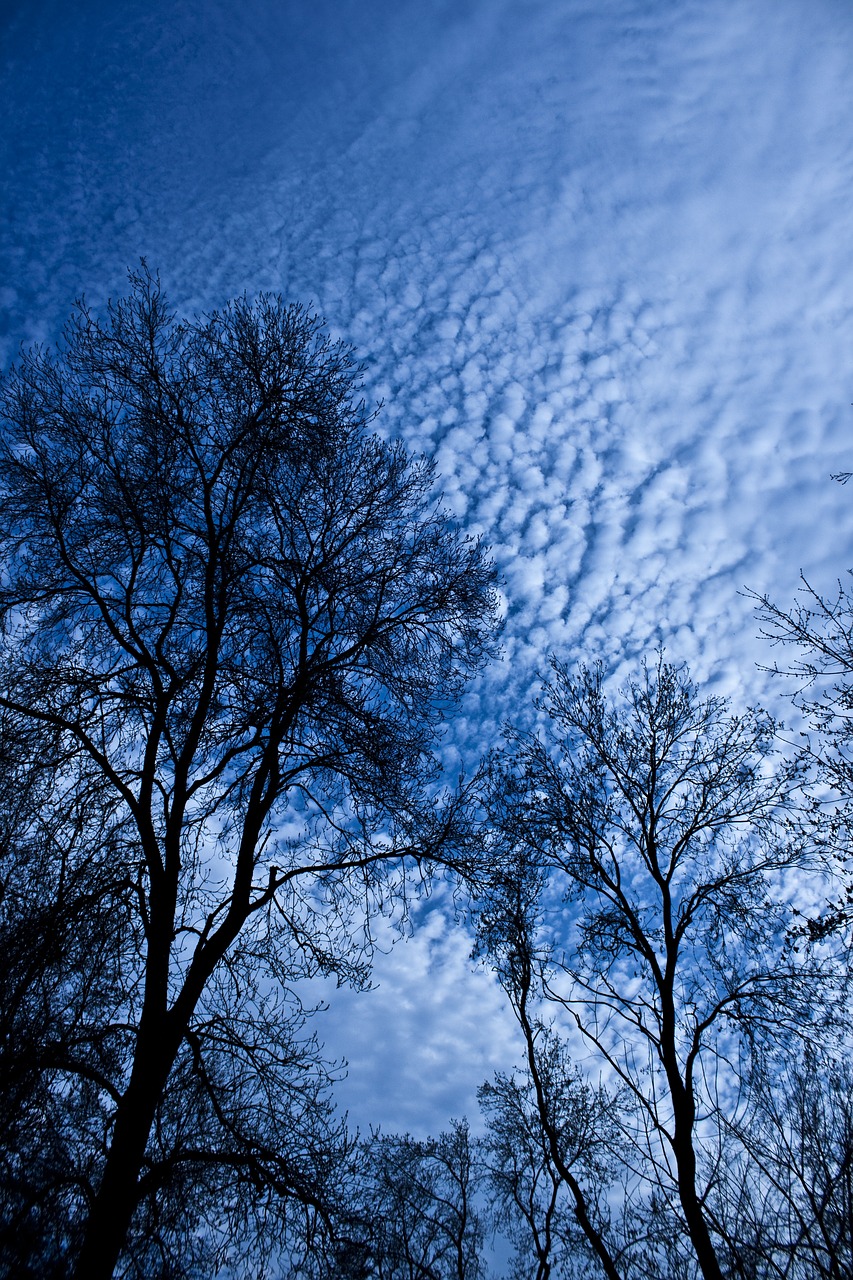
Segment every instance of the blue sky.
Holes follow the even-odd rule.
[[[271,288],[318,307],[368,364],[368,394],[387,401],[381,429],[437,456],[449,505],[491,543],[506,583],[506,658],[470,692],[448,749],[465,758],[508,716],[522,717],[548,649],[603,660],[618,674],[659,641],[702,681],[741,700],[776,696],[754,664],[766,657],[743,585],[791,600],[800,568],[823,590],[853,562],[853,497],[829,473],[852,468],[853,380],[853,7],[843,0],[211,0],[204,3],[20,1],[6,6],[0,29],[0,97],[6,126],[0,139],[0,358],[6,366],[22,341],[52,340],[81,291],[95,305],[122,291],[126,267],[146,254],[180,308],[210,308],[236,292]],[[341,1094],[358,1121],[428,1130],[472,1107],[476,1083],[513,1056],[513,1028],[486,974],[471,975],[465,931],[435,908],[413,938],[377,963],[378,991],[334,998],[325,1037],[352,1065]]]

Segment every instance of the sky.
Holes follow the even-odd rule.
[[[503,578],[507,620],[503,658],[471,689],[447,739],[448,761],[470,761],[508,719],[523,721],[549,653],[603,662],[624,677],[659,643],[710,691],[776,705],[779,690],[755,664],[770,660],[744,587],[793,601],[800,570],[823,591],[853,563],[853,493],[829,478],[853,467],[853,7],[848,0],[400,0],[79,0],[7,0],[0,13],[0,363],[6,368],[22,342],[53,341],[78,295],[97,307],[123,292],[127,269],[145,255],[179,310],[208,310],[237,293],[271,289],[316,307],[365,362],[367,397],[384,400],[381,431],[435,455],[449,508],[490,544]],[[419,915],[412,938],[378,957],[374,992],[334,994],[321,1028],[330,1050],[351,1062],[339,1095],[355,1122],[426,1133],[475,1108],[476,1084],[519,1054],[511,1020],[488,973],[471,970],[469,937],[440,893]]]

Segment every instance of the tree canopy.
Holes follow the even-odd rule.
[[[93,1074],[98,1086],[76,1123],[79,1151],[60,1235],[78,1241],[77,1276],[111,1276],[120,1256],[149,1275],[175,1239],[202,1251],[216,1236],[206,1206],[233,1206],[238,1217],[268,1192],[322,1215],[324,1161],[338,1140],[326,1100],[328,1073],[308,1036],[295,982],[318,971],[360,981],[366,940],[357,923],[390,892],[403,865],[458,858],[465,840],[457,797],[437,795],[435,745],[441,722],[467,680],[495,649],[495,573],[478,541],[456,531],[433,492],[433,466],[373,434],[352,352],[327,337],[318,317],[277,297],[239,298],[209,316],[183,320],[172,314],[158,281],[143,268],[102,321],[80,305],[58,351],[25,353],[2,386],[0,707],[19,733],[42,734],[52,770],[33,806],[38,815],[56,807],[71,784],[94,802],[41,843],[48,875],[83,867],[116,930],[109,993],[80,1007],[74,1034],[78,1051],[52,1066],[55,1093]],[[60,1000],[67,973],[59,963],[54,994]],[[93,916],[78,902],[75,929]]]

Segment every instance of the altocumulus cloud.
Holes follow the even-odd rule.
[[[210,0],[204,7],[152,4],[58,6],[35,0],[4,19],[2,188],[7,217],[0,238],[3,361],[22,340],[51,339],[79,290],[95,302],[121,291],[124,267],[147,253],[179,306],[210,307],[234,291],[272,288],[316,304],[367,361],[368,394],[386,399],[382,429],[436,455],[448,505],[467,526],[490,540],[506,581],[506,661],[478,682],[448,743],[449,762],[470,761],[508,715],[521,716],[549,648],[604,659],[619,673],[658,641],[721,691],[769,699],[743,583],[790,599],[800,566],[824,588],[853,558],[853,503],[828,474],[850,467],[853,205],[853,11],[841,0],[693,0],[584,3],[579,0],[360,0],[271,5],[258,0]],[[325,1027],[333,1049],[353,1061],[343,1093],[358,1119],[434,1129],[473,1105],[474,1088],[493,1060],[512,1057],[512,1032],[486,975],[470,978],[468,938],[436,909],[413,938],[380,960],[376,993],[335,999]]]

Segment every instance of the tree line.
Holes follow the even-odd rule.
[[[773,717],[701,694],[685,669],[656,653],[615,693],[602,666],[553,659],[531,729],[510,728],[473,777],[446,784],[438,766],[442,725],[499,645],[497,573],[485,547],[456,528],[435,494],[432,464],[375,434],[352,350],[329,339],[318,317],[277,297],[242,298],[205,317],[178,319],[145,265],[101,320],[80,303],[57,350],[26,351],[2,383],[0,742],[0,1275],[24,1277],[300,1276],[347,1280],[486,1280],[500,1237],[512,1277],[818,1278],[853,1274],[853,1112],[850,1101],[848,976],[853,599],[843,584],[833,601],[809,591],[792,611],[755,597],[768,641],[795,647],[791,671],[811,730],[796,752],[782,746]],[[519,1027],[519,1067],[482,1084],[479,1136],[461,1119],[435,1138],[350,1133],[333,1106],[334,1065],[325,1060],[303,981],[320,974],[358,986],[368,982],[374,921],[440,874],[466,891],[478,957],[496,973]]]

